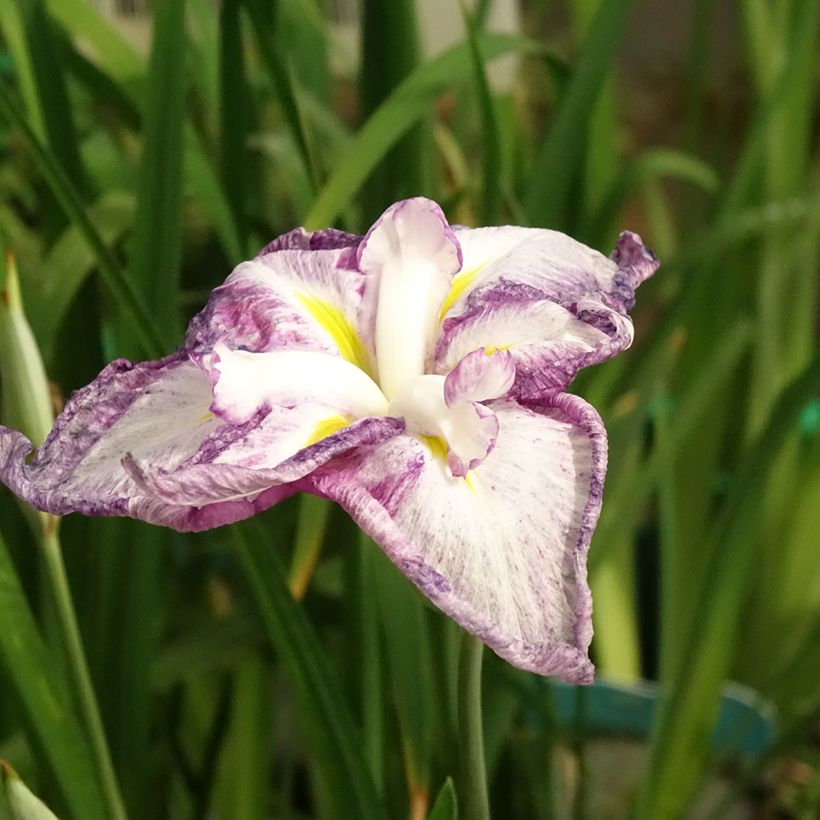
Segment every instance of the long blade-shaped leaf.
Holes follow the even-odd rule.
[[[438,95],[448,88],[469,77],[473,65],[468,47],[462,43],[434,60],[425,63],[413,72],[368,119],[339,160],[336,168],[319,195],[304,223],[309,230],[329,226],[348,205],[386,153],[404,133],[428,111]],[[478,40],[485,60],[516,52],[538,53],[544,50],[539,45],[523,37],[497,34],[484,34]]]
[[[19,129],[33,156],[35,162],[70,220],[76,223],[96,256],[102,281],[122,313],[144,354],[156,357],[160,356],[172,346],[164,341],[162,333],[151,319],[151,314],[123,272],[118,262],[97,231],[87,214],[80,196],[60,166],[43,145],[20,112],[4,84],[0,83],[0,114]]]
[[[145,137],[140,166],[140,181],[130,267],[131,279],[148,299],[153,309],[156,323],[172,338],[178,333],[177,299],[182,240],[183,123],[185,82],[184,59],[185,50],[184,15],[185,5],[184,0],[176,2],[158,3],[155,12],[154,39],[149,73],[148,96],[144,126]]]
[[[361,747],[361,741],[348,708],[341,696],[341,688],[324,659],[324,652],[303,610],[293,598],[287,585],[283,567],[263,528],[255,520],[232,528],[233,543],[258,610],[273,645],[301,702],[301,716],[311,740],[312,756],[322,783],[322,791],[331,802],[329,808],[337,820],[353,817],[367,820],[384,817]]]
[[[28,734],[38,756],[56,783],[69,816],[75,820],[106,820],[105,802],[95,776],[95,765],[86,737],[68,706],[69,699],[61,685],[61,678],[54,674],[54,665],[37,627],[4,542],[0,535],[0,664],[26,724]]]
[[[88,189],[88,183],[79,150],[79,144],[67,93],[65,78],[51,27],[51,23],[42,0],[16,0],[17,9],[23,24],[26,48],[23,53],[17,53],[16,59],[28,61],[36,92],[34,99],[27,101],[37,107],[37,119],[43,123],[43,136],[51,152],[73,183],[84,194]]]
[[[769,473],[767,466],[777,455],[787,434],[792,430],[808,399],[820,390],[820,356],[816,356],[809,368],[784,391],[772,411],[767,425],[741,465],[720,526],[715,529],[715,540],[721,547],[712,551],[712,560],[698,597],[696,625],[690,630],[653,732],[649,766],[643,788],[638,817],[656,820],[679,817],[703,767],[708,749],[709,729],[717,711],[721,688],[733,656],[725,648],[733,645],[758,535],[759,512]]]
[[[526,213],[532,225],[560,228],[565,224],[565,212],[572,184],[583,160],[583,142],[578,136],[584,133],[619,38],[619,34],[631,4],[630,0],[603,0],[589,28],[570,81],[564,95],[554,123],[536,161],[532,176],[533,180],[525,204]]]

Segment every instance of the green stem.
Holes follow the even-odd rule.
[[[465,631],[462,636],[458,676],[459,702],[459,725],[460,785],[458,791],[460,805],[463,809],[463,816],[472,820],[489,820],[490,816],[485,765],[481,700],[481,683],[483,644]]]
[[[110,820],[128,820],[120,793],[110,756],[84,652],[74,609],[58,536],[55,530],[47,525],[39,541],[46,569],[46,575],[55,608],[56,622],[64,648],[71,684],[89,739],[102,791],[105,797]]]

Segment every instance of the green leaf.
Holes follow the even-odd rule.
[[[331,501],[307,494],[303,494],[298,498],[299,508],[295,542],[288,578],[288,584],[296,601],[304,598],[318,560],[327,530],[329,515],[333,506]]]
[[[44,147],[18,109],[5,85],[0,82],[0,113],[18,128],[32,153],[35,163],[57,198],[68,218],[78,226],[97,258],[103,283],[122,312],[134,337],[139,343],[144,354],[158,358],[171,348],[171,344],[163,341],[163,335],[151,318],[150,312],[125,275],[115,257],[98,232],[89,217],[79,194],[54,158]]]
[[[360,110],[363,119],[367,119],[411,73],[418,66],[420,49],[416,4],[413,0],[363,0],[360,17],[360,66],[359,70]],[[421,124],[413,128],[394,144],[375,168],[361,197],[365,221],[370,222],[378,216],[390,202],[426,192],[425,177],[425,166],[430,154],[425,150],[426,130]],[[429,119],[429,110],[419,118],[423,121]]]
[[[339,157],[336,167],[304,221],[307,228],[312,231],[330,225],[349,204],[386,153],[409,128],[429,111],[431,105],[442,92],[469,77],[473,65],[467,45],[459,45],[438,57],[419,66],[389,97],[371,116],[358,132],[345,152]],[[523,37],[494,34],[485,34],[478,39],[485,61],[511,53],[539,53],[544,50],[537,44]]]
[[[274,34],[272,12],[270,5],[259,0],[245,0],[248,6],[260,54],[265,65],[280,102],[286,122],[299,149],[313,187],[317,188],[320,181],[320,173],[319,162],[313,146],[313,141],[302,109],[297,77],[287,60],[283,59]]]
[[[57,333],[71,304],[83,285],[98,263],[97,255],[87,240],[82,227],[76,223],[67,227],[54,244],[44,260],[40,271],[36,271],[26,277],[25,288],[36,301],[37,309],[31,314],[32,324],[47,361],[51,359]],[[118,245],[132,223],[135,207],[135,199],[129,192],[113,190],[104,194],[88,210],[89,217],[104,244],[109,247]]]
[[[107,820],[106,805],[95,775],[95,764],[86,737],[69,706],[69,699],[61,684],[61,678],[54,674],[54,661],[39,632],[4,541],[0,535],[0,662],[11,694],[17,703],[26,726],[27,733],[39,759],[56,783],[68,816],[77,820]]]
[[[452,779],[448,777],[443,785],[429,814],[427,820],[458,820],[458,810],[457,799],[454,785]]]
[[[649,763],[639,804],[638,817],[655,820],[679,817],[705,765],[710,727],[717,712],[721,688],[733,655],[726,650],[735,643],[739,617],[758,542],[760,513],[769,475],[768,466],[778,454],[789,432],[793,430],[808,399],[820,390],[820,355],[816,355],[811,365],[781,394],[762,433],[743,458],[722,516],[714,531],[710,562],[698,592],[686,641],[669,683],[668,696],[662,703],[653,731]]]
[[[78,139],[68,98],[63,68],[51,27],[51,23],[42,0],[16,0],[15,4],[21,21],[25,40],[25,48],[14,55],[19,63],[28,63],[23,76],[30,76],[33,83],[34,95],[28,94],[26,102],[37,123],[42,123],[42,136],[52,155],[74,185],[83,195],[88,192],[89,185],[80,155]]]
[[[144,120],[144,142],[140,165],[140,178],[129,272],[133,281],[151,305],[155,322],[167,336],[175,338],[179,332],[177,293],[179,288],[182,234],[183,129],[185,102],[185,1],[158,4],[155,10],[154,33],[149,73],[148,96]]]
[[[321,791],[328,797],[328,811],[338,820],[354,817],[364,820],[381,820],[384,816],[362,749],[361,740],[347,705],[341,696],[342,689],[326,660],[323,649],[303,610],[293,598],[287,586],[284,570],[276,552],[278,545],[269,543],[268,534],[257,519],[232,527],[231,534],[234,547],[264,626],[299,700],[301,718],[310,739],[312,759],[321,782]]]
[[[249,123],[249,99],[241,21],[241,0],[226,0],[221,7],[219,22],[219,92],[220,169],[227,200],[240,235],[240,240],[244,241],[246,234],[247,184],[246,175],[248,168],[247,143]]]
[[[47,0],[47,5],[50,13],[74,39],[80,39],[91,48],[103,68],[118,82],[129,82],[143,77],[145,70],[145,63],[117,27],[108,22],[100,13],[94,5],[86,0]]]
[[[430,786],[431,720],[433,710],[431,684],[433,674],[430,650],[430,636],[426,627],[424,602],[419,593],[375,543],[367,539],[374,556],[374,581],[395,709],[398,715],[402,738],[406,772],[411,799],[422,797],[427,800]]]
[[[647,149],[625,166],[608,192],[597,213],[593,222],[592,235],[601,238],[602,242],[609,241],[615,225],[625,201],[640,185],[648,181],[661,178],[678,180],[689,183],[711,194],[716,193],[720,184],[720,180],[715,170],[705,162],[685,152],[671,149]]]
[[[500,210],[501,143],[494,104],[487,77],[479,40],[479,33],[475,18],[465,7],[464,0],[460,0],[461,10],[465,24],[473,69],[473,77],[480,108],[482,129],[482,187],[480,213],[480,225],[493,225],[497,223],[497,215]]]
[[[620,37],[620,33],[631,5],[630,0],[607,0],[600,3],[595,16],[590,24],[568,86],[563,96],[553,124],[536,160],[531,176],[532,180],[525,203],[525,210],[531,224],[559,229],[566,224],[566,215],[572,187],[580,170],[583,159],[584,141],[578,136],[584,134]]]

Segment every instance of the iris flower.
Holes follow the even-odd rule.
[[[0,479],[22,498],[47,513],[130,516],[183,531],[201,531],[248,517],[301,490],[337,501],[434,604],[516,667],[577,682],[590,682],[591,598],[586,578],[586,554],[600,509],[606,464],[606,433],[595,408],[565,390],[580,368],[609,358],[631,344],[633,291],[658,265],[635,233],[622,234],[610,259],[558,232],[517,227],[466,228],[449,225],[437,203],[417,197],[394,204],[363,237],[335,230],[294,230],[268,244],[255,259],[240,264],[191,323],[182,349],[156,362],[115,361],[69,400],[44,444],[30,460],[31,443],[18,432],[0,427]]]

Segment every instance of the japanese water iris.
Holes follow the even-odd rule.
[[[515,666],[577,682],[590,681],[591,600],[586,580],[586,553],[600,508],[606,461],[606,433],[594,408],[564,390],[580,368],[612,356],[630,344],[633,330],[628,314],[634,290],[658,265],[635,234],[623,233],[610,259],[555,231],[509,227],[472,229],[450,226],[436,203],[419,198],[395,203],[363,237],[332,230],[309,233],[298,228],[269,244],[255,259],[240,264],[190,324],[183,348],[163,360],[135,364],[120,359],[107,366],[93,383],[73,394],[45,443],[28,462],[31,444],[17,432],[0,427],[0,478],[19,495],[45,512],[130,516],[182,530],[202,530],[246,518],[299,490],[336,500],[432,602]]]

